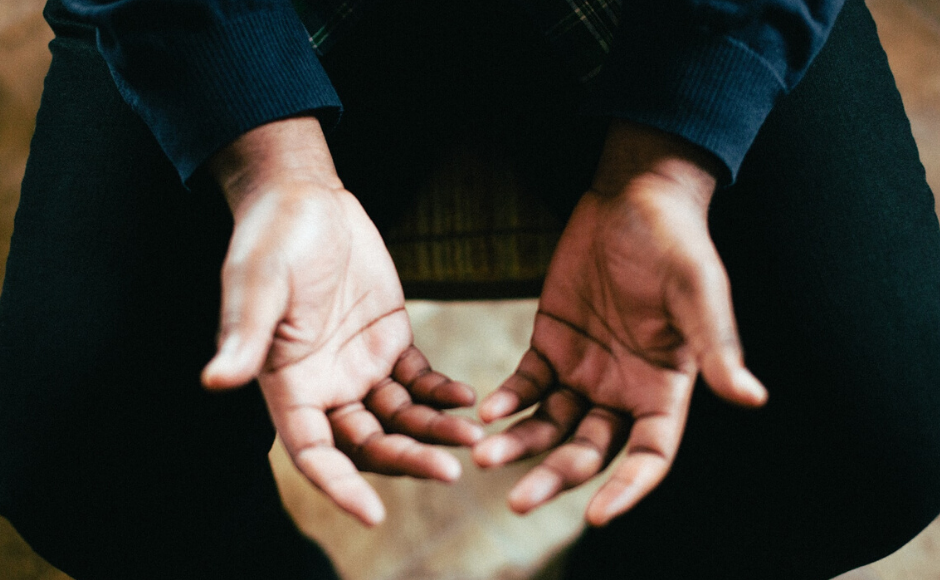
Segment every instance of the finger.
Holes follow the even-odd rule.
[[[556,378],[554,371],[548,361],[532,347],[523,356],[517,369],[499,388],[484,399],[479,408],[479,416],[486,424],[498,419],[503,418],[532,405],[539,401],[547,390],[555,384]]]
[[[686,416],[684,410],[673,413],[652,413],[636,417],[627,441],[625,458],[615,469],[610,478],[593,497],[587,508],[586,518],[590,525],[603,526],[615,517],[624,513],[630,509],[658,485],[666,475],[675,457],[681,438]]]
[[[413,345],[404,351],[397,361],[392,373],[392,377],[407,389],[416,400],[437,408],[451,408],[472,406],[475,402],[477,396],[471,387],[463,383],[453,380],[442,374],[432,370],[425,356]]]
[[[291,409],[284,415],[288,420],[287,424],[278,426],[278,431],[291,458],[302,474],[341,508],[370,527],[382,522],[385,517],[385,509],[375,490],[366,482],[350,458],[334,447],[331,429],[327,416],[319,409],[304,406]]]
[[[344,452],[360,470],[389,475],[405,475],[451,482],[459,478],[462,470],[459,460],[444,451],[418,442],[411,438],[400,434],[386,435],[374,415],[360,404],[356,403],[344,407],[329,414],[337,448]]]
[[[767,401],[767,391],[743,364],[743,357],[733,312],[728,278],[716,255],[713,259],[701,261],[678,276],[667,290],[667,299],[677,327],[689,344],[704,380],[716,394],[729,401],[748,406],[761,406]]]
[[[555,446],[568,437],[571,432],[588,410],[589,402],[583,397],[568,389],[558,389],[548,395],[533,415],[520,421],[508,428],[505,432],[488,437],[474,446],[472,457],[480,467],[489,467],[501,465],[541,453]]]
[[[582,484],[596,475],[607,466],[626,441],[629,433],[630,420],[624,416],[596,406],[581,421],[571,441],[555,450],[541,463],[523,477],[509,493],[509,505],[515,512],[523,514],[549,501],[562,492]]]
[[[259,373],[266,358],[277,325],[286,309],[287,295],[286,276],[272,275],[270,266],[257,267],[248,260],[237,264],[227,263],[222,272],[222,303],[218,352],[203,370],[202,381],[206,387],[219,389],[236,387],[247,383]]]
[[[426,443],[463,446],[471,446],[485,436],[482,427],[464,418],[446,414],[425,405],[414,404],[408,391],[401,384],[389,379],[371,390],[364,400],[365,408],[371,412],[382,426],[385,432],[402,434]]]

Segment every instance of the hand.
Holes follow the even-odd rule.
[[[399,279],[382,239],[356,199],[341,187],[318,122],[313,118],[294,118],[265,125],[245,134],[210,160],[210,170],[219,182],[233,212],[235,225],[222,273],[222,311],[218,353],[203,371],[203,384],[212,389],[234,388],[257,377],[274,423],[294,463],[305,476],[344,509],[370,526],[384,519],[384,506],[357,469],[451,481],[460,476],[460,462],[444,451],[417,441],[468,446],[483,436],[480,427],[457,417],[443,415],[436,409],[474,404],[473,390],[432,371],[422,354],[412,344],[412,334]]]
[[[664,478],[675,456],[685,423],[694,383],[699,373],[718,396],[745,406],[763,405],[767,391],[743,365],[726,274],[707,230],[707,210],[716,179],[705,169],[711,161],[693,147],[663,133],[617,121],[611,128],[593,185],[578,203],[553,255],[541,296],[530,345],[515,374],[480,404],[480,417],[487,423],[538,404],[535,414],[475,445],[473,457],[481,467],[500,465],[555,449],[517,484],[508,496],[511,508],[522,514],[597,475],[625,446],[626,456],[587,506],[586,520],[593,525],[602,525],[631,508]]]

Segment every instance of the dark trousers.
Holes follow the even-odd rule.
[[[50,46],[53,53],[16,218],[15,233],[0,311],[0,510],[39,554],[76,579],[328,579],[336,577],[322,550],[301,536],[282,508],[267,456],[275,435],[256,387],[214,396],[201,389],[198,373],[213,352],[219,305],[219,271],[231,229],[231,214],[215,190],[185,190],[142,121],[123,103],[94,44],[94,31],[63,20],[58,2],[50,2],[45,13],[57,35]]]
[[[940,511],[940,238],[934,204],[873,22],[862,1],[848,1],[829,40],[802,83],[774,109],[748,155],[736,186],[716,194],[710,214],[711,231],[729,273],[747,364],[771,391],[768,407],[756,413],[741,412],[715,399],[702,385],[697,389],[680,453],[666,482],[636,509],[607,528],[585,533],[572,555],[569,572],[573,578],[825,579],[890,554],[928,524]]]
[[[940,511],[940,230],[910,131],[869,16],[860,0],[849,2],[830,41],[800,86],[777,106],[749,155],[737,184],[715,195],[711,230],[730,274],[747,363],[771,390],[771,403],[758,413],[731,408],[698,388],[684,441],[671,475],[648,500],[609,527],[585,534],[571,555],[570,577],[648,579],[824,579],[887,554],[909,540]],[[0,308],[0,509],[39,553],[79,580],[109,578],[326,578],[333,574],[321,552],[300,537],[281,508],[267,462],[273,431],[256,388],[210,396],[199,387],[198,370],[212,355],[217,320],[220,268],[232,222],[218,191],[204,182],[185,190],[148,131],[117,94],[88,29],[59,19],[55,0],[46,11],[57,35],[17,217]],[[349,123],[331,137],[343,178],[381,223],[407,203],[383,197],[381,184],[417,178],[437,144],[462,128],[450,106],[469,106],[476,121],[522,115],[507,122],[545,135],[558,107],[569,111],[556,139],[519,138],[533,153],[519,165],[550,206],[563,214],[591,174],[577,162],[564,179],[539,180],[544,159],[583,159],[598,148],[596,121],[581,123],[566,101],[580,90],[572,87],[526,107],[486,110],[488,88],[408,101],[406,94],[423,86],[401,83],[395,98],[357,93],[356,59],[369,57],[339,43],[327,62],[347,103]],[[474,70],[516,78],[515,63],[491,49],[466,64]],[[360,24],[360,35],[379,28],[377,16]],[[481,29],[462,22],[469,43]],[[468,77],[450,69],[448,78],[458,84]],[[546,92],[521,90],[507,101]],[[397,144],[394,164],[382,151]],[[525,67],[532,77],[551,67]]]

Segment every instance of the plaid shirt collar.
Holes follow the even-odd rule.
[[[623,0],[516,0],[531,16],[534,22],[567,60],[573,71],[582,82],[586,82],[597,75],[610,48],[617,25]],[[339,38],[375,0],[294,0],[295,7],[310,34],[310,42],[320,55],[326,53]]]

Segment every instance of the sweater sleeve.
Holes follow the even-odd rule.
[[[308,34],[298,19],[289,0],[63,0],[70,13],[96,26],[99,48],[125,101],[141,116],[184,181],[188,180],[199,166],[216,151],[250,129],[273,120],[312,111],[327,127],[337,120],[341,104],[309,41]]]
[[[585,113],[623,118],[671,132],[713,153],[723,163],[727,171],[722,183],[733,181],[745,155],[778,97],[792,89],[800,80],[828,36],[844,0],[626,0],[613,47],[585,105]]]

